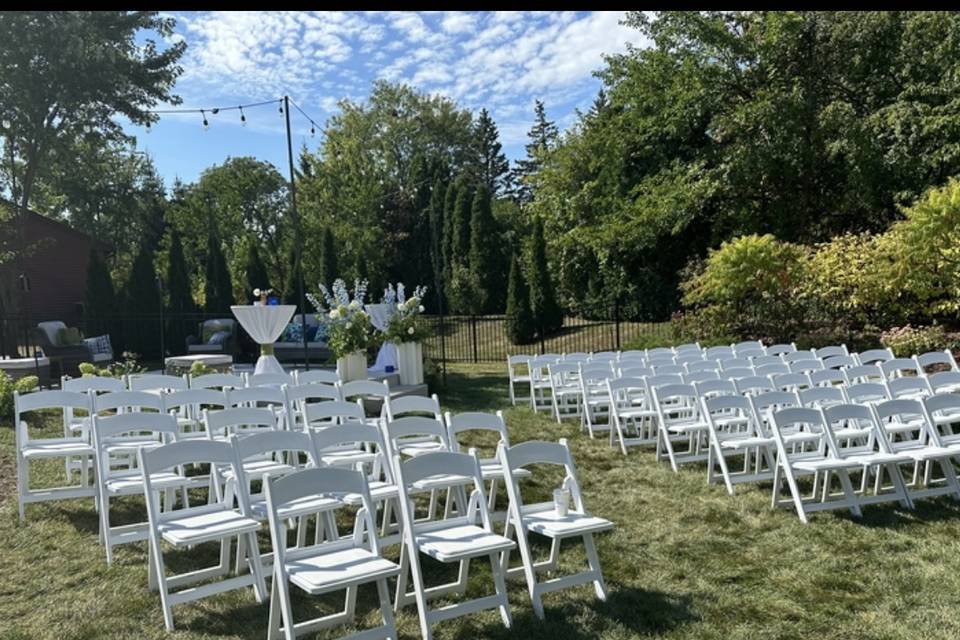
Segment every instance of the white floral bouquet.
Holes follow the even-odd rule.
[[[330,291],[324,284],[319,284],[320,296],[311,293],[306,296],[317,310],[317,319],[328,328],[329,345],[335,357],[339,358],[358,351],[364,352],[378,342],[369,316],[364,309],[364,301],[368,284],[366,280],[356,280],[352,295],[343,279],[336,279]]]
[[[396,343],[411,342],[422,342],[431,335],[420,317],[425,310],[422,301],[427,289],[424,285],[418,286],[413,290],[413,295],[407,298],[403,283],[398,283],[395,289],[390,283],[385,290],[382,302],[390,306],[393,310],[384,333],[386,339]]]

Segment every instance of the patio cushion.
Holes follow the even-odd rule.
[[[91,355],[95,356],[99,354],[108,354],[112,356],[113,351],[109,335],[103,335],[89,338],[85,338],[84,341],[90,351]]]
[[[230,336],[229,332],[225,331],[217,331],[211,335],[207,343],[213,345],[225,345]]]
[[[59,346],[66,346],[79,345],[84,341],[78,328],[74,327],[65,327],[57,330],[57,339],[55,343]]]

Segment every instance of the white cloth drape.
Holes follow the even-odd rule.
[[[255,342],[261,345],[274,343],[280,336],[290,321],[296,309],[295,305],[233,305],[231,309],[239,323]],[[257,361],[254,374],[267,373],[283,373],[283,369],[278,360],[272,355],[261,355]]]
[[[388,366],[392,367],[393,371],[397,371],[398,365],[398,358],[396,345],[391,342],[387,341],[381,347],[378,353],[376,361],[367,371],[371,373],[385,373]],[[367,305],[364,308],[371,318],[371,322],[376,329],[383,332],[387,327],[392,316],[397,311],[393,305],[380,303]]]

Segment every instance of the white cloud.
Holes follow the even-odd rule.
[[[455,12],[451,11],[446,13],[441,22],[441,27],[446,33],[453,34],[457,34],[471,31],[475,24],[476,18],[472,15],[466,12]]]

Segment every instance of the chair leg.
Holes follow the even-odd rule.
[[[495,586],[495,590],[498,596],[500,596],[501,602],[499,609],[504,626],[508,629],[512,627],[512,618],[509,606],[505,581],[496,553],[491,553],[489,556]]]
[[[395,621],[389,595],[387,583],[386,579],[381,579],[376,582],[380,605],[381,614],[386,631],[391,639],[396,640],[397,636],[395,625]]]
[[[599,600],[606,601],[607,595],[605,583],[602,572],[602,568],[599,559],[592,533],[588,533],[583,536],[584,545],[589,565],[596,578],[593,582],[596,595]]]

